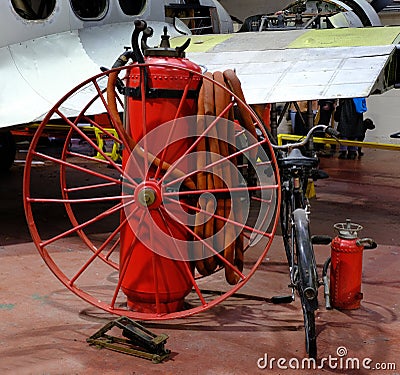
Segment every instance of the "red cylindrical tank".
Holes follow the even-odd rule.
[[[121,288],[127,297],[128,305],[133,310],[149,313],[167,313],[177,311],[183,308],[184,299],[193,286],[188,272],[193,272],[188,262],[164,257],[142,242],[152,243],[155,248],[163,249],[162,240],[152,234],[151,225],[155,224],[164,233],[179,240],[188,240],[188,233],[182,230],[171,217],[161,217],[158,208],[161,204],[161,192],[156,182],[152,182],[156,169],[150,169],[145,178],[135,190],[135,199],[138,205],[142,204],[148,219],[138,223],[143,212],[140,208],[131,220],[129,227],[126,225],[121,229],[120,268]],[[145,50],[145,63],[152,64],[144,68],[134,64],[128,69],[126,79],[126,98],[125,113],[128,133],[137,142],[157,127],[175,118],[196,115],[197,109],[197,95],[201,81],[200,77],[180,69],[175,69],[170,66],[160,66],[160,64],[168,64],[201,72],[201,68],[182,56],[182,52],[167,47]],[[190,146],[188,137],[183,137],[185,130],[184,121],[180,120],[178,130],[182,139],[167,147],[163,156],[165,161],[171,164],[179,158]],[[125,169],[129,155],[123,154],[123,166]],[[185,102],[180,102],[186,87],[187,92]],[[146,94],[142,99],[143,82]],[[140,239],[135,237],[140,229]],[[168,229],[164,221],[168,219]],[[159,141],[166,143],[167,139]]]
[[[331,246],[331,260],[330,283],[330,294],[332,307],[340,309],[359,309],[363,295],[361,291],[362,277],[362,267],[364,244],[370,244],[374,242],[370,239],[357,239],[358,233],[362,228],[362,225],[354,224],[348,218],[346,223],[338,223],[333,226],[337,230],[338,234],[332,241]]]

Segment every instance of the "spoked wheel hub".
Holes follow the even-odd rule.
[[[134,200],[138,202],[142,206],[146,208],[152,209],[156,209],[160,207],[161,201],[160,196],[161,198],[161,191],[156,183],[152,182],[147,182],[141,184],[136,188]]]

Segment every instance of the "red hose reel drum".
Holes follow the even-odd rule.
[[[121,234],[120,264],[125,266],[120,268],[121,288],[127,297],[128,307],[135,311],[157,313],[167,313],[182,310],[185,298],[192,288],[192,280],[188,275],[193,272],[189,262],[172,259],[154,253],[154,248],[161,249],[166,245],[162,243],[162,237],[155,235],[151,229],[151,222],[146,229],[138,221],[142,211],[149,211],[155,227],[178,241],[189,241],[188,234],[168,215],[161,217],[158,211],[160,204],[161,189],[157,184],[156,168],[150,166],[144,183],[139,184],[135,192],[135,200],[140,208],[130,219],[130,225],[122,227]],[[125,119],[127,131],[136,143],[159,126],[179,117],[179,125],[176,129],[179,133],[179,141],[168,144],[161,155],[154,155],[171,164],[178,160],[191,144],[184,118],[196,115],[198,93],[201,82],[200,76],[191,74],[186,69],[201,73],[201,68],[184,57],[181,51],[167,47],[165,48],[149,48],[144,51],[146,67],[134,64],[127,70],[125,94],[126,98]],[[128,161],[130,156],[125,152],[123,156],[123,168],[130,168]],[[147,246],[137,237],[139,230],[141,239],[147,236],[147,243],[153,243],[152,249]],[[135,257],[130,259],[128,254],[135,253]],[[165,134],[165,142],[168,142],[168,134]],[[167,227],[165,220],[170,221]],[[160,268],[164,272],[156,272]],[[180,100],[185,95],[186,100]],[[154,177],[154,183],[149,182]],[[138,159],[135,163],[141,163]]]
[[[183,93],[188,82],[191,81],[187,89],[188,91],[186,99],[183,103],[179,112],[179,117],[191,116],[196,114],[197,110],[197,98],[199,87],[201,83],[199,76],[194,76],[184,70],[171,68],[171,64],[179,68],[188,69],[201,72],[201,68],[186,58],[165,56],[150,56],[145,58],[145,62],[149,65],[146,69],[133,65],[127,72],[126,88],[127,104],[126,111],[127,121],[131,135],[135,140],[139,141],[143,136],[143,121],[145,121],[146,131],[149,132],[161,124],[174,119],[178,110]],[[141,81],[146,94],[145,104],[147,108],[145,120],[143,118],[141,84]],[[179,150],[179,145],[170,150],[167,159],[176,159],[180,156],[173,154],[173,151]],[[169,65],[165,67],[161,66],[164,63]]]

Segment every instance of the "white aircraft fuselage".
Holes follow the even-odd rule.
[[[168,9],[174,11],[173,4],[179,5],[180,1],[176,0],[161,1],[149,0],[130,1],[124,0],[5,0],[0,2],[0,75],[1,79],[0,98],[0,129],[40,120],[52,107],[59,98],[82,81],[100,72],[100,66],[110,67],[126,46],[130,46],[134,20],[145,19],[154,30],[154,36],[148,40],[149,45],[158,45],[163,28],[167,24],[170,36],[192,34],[188,26],[178,19],[168,18]],[[233,32],[231,19],[216,0],[202,0],[199,5],[209,9],[214,18],[212,22],[216,32]]]

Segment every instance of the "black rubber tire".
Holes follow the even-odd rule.
[[[315,321],[315,311],[318,307],[317,293],[318,291],[318,279],[315,260],[307,216],[304,209],[298,209],[293,212],[295,227],[295,240],[297,260],[299,269],[297,288],[302,307],[305,333],[305,340],[306,350],[310,358],[316,358],[317,354],[317,347]],[[305,297],[304,291],[311,286],[315,291],[315,296],[310,300]]]
[[[293,266],[291,257],[291,253],[292,247],[290,242],[290,238],[291,226],[290,224],[292,208],[289,199],[287,199],[284,192],[282,192],[282,197],[280,211],[280,219],[281,233],[283,237],[284,246],[286,255],[288,261],[289,267]]]
[[[309,222],[305,209],[296,209],[293,213],[293,217],[295,225],[295,234],[296,252],[299,275],[300,283],[301,283],[299,292],[303,292],[307,289],[313,289],[316,297],[318,290],[318,277],[313,247],[309,227]]]
[[[307,353],[310,358],[317,359],[317,343],[316,334],[315,319],[315,315],[314,311],[308,311],[307,306],[304,304],[302,299],[302,305],[304,322],[305,334],[305,344]]]

